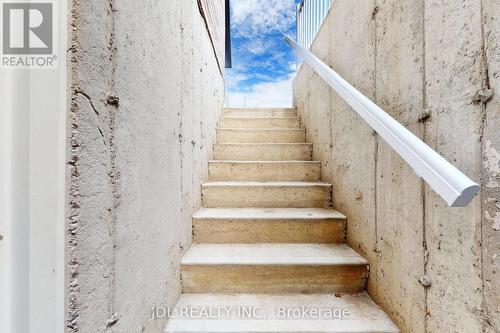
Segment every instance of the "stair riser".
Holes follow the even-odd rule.
[[[276,129],[296,128],[300,128],[301,123],[299,118],[266,118],[262,119],[258,118],[222,118],[220,124],[221,128],[253,129],[257,128]]]
[[[260,131],[252,130],[218,130],[219,143],[301,143],[305,142],[305,130],[258,130]]]
[[[263,117],[279,118],[288,117],[297,117],[297,112],[294,110],[264,110],[260,111],[244,110],[224,110],[223,113],[223,117],[251,117],[253,118],[258,117],[262,118]]]
[[[336,244],[345,242],[345,220],[335,220],[331,219],[319,220],[215,220],[205,219],[201,220],[193,219],[193,234],[195,243],[313,243]]]
[[[282,265],[261,265],[257,266],[249,265],[184,265],[182,269],[182,276],[183,292],[188,293],[271,293],[275,294],[296,293],[346,293],[359,292],[365,290],[368,274],[368,269],[366,265],[340,265],[308,266]]]
[[[327,208],[331,207],[331,188],[323,186],[297,187],[253,187],[203,187],[202,190],[204,207],[210,208],[219,207],[250,207],[291,208]]]
[[[209,163],[209,176],[211,181],[274,181],[318,181],[320,177],[321,166],[320,163],[235,163],[229,162],[219,163]]]
[[[258,161],[283,161],[287,160],[308,161],[312,159],[312,145],[264,145],[250,146],[228,145],[215,145],[214,150],[214,158],[217,160],[223,160]]]

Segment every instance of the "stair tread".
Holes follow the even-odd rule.
[[[344,215],[337,211],[332,209],[316,208],[202,208],[193,215],[193,219],[237,219],[241,220],[248,219],[270,220],[283,219],[302,219],[307,220],[330,219],[347,219]]]
[[[202,185],[205,187],[259,187],[263,186],[270,187],[309,187],[313,186],[330,187],[332,186],[332,184],[321,182],[294,181],[268,181],[264,182],[250,181],[215,181],[213,182],[207,182]]]
[[[267,119],[271,120],[282,119],[292,119],[296,120],[301,118],[297,116],[292,116],[288,117],[284,116],[285,117],[271,117],[261,116],[247,117],[229,116],[222,116],[221,119],[239,119],[243,120],[254,119]]]
[[[184,265],[293,265],[313,265],[317,266],[326,265],[366,265],[369,263],[365,259],[348,246],[344,244],[232,244],[193,244],[183,257],[181,263]]]
[[[281,132],[294,131],[301,132],[305,131],[305,128],[295,128],[291,127],[289,128],[219,128],[219,130],[223,131],[244,132],[261,132],[266,131]]]
[[[321,164],[321,162],[319,161],[309,161],[293,160],[271,161],[264,161],[254,160],[256,161],[247,160],[243,161],[239,160],[212,160],[208,162],[211,163],[219,163],[223,164],[228,163],[249,164],[257,163],[260,164]]]
[[[224,109],[222,112],[222,117],[230,116],[235,117],[243,117],[241,118],[250,117],[297,117],[298,115],[296,109],[292,109],[284,108],[286,109],[278,108],[276,109]]]
[[[243,111],[267,111],[280,110],[278,111],[287,110],[296,110],[296,108],[223,108],[223,110],[228,111],[232,110]]]
[[[296,145],[302,146],[306,145],[307,146],[312,146],[312,143],[301,142],[295,143],[266,143],[262,142],[264,143],[218,143],[215,145],[224,146],[267,146],[271,145],[280,146],[298,146]]]
[[[237,295],[229,294],[182,294],[178,302],[177,310],[181,308],[197,309],[206,308],[214,309],[225,307],[230,311],[228,316],[224,310],[218,318],[186,318],[180,315],[180,311],[173,311],[173,317],[167,324],[166,332],[178,333],[185,332],[215,332],[228,333],[245,332],[266,333],[270,332],[307,333],[311,332],[340,333],[366,333],[370,332],[385,333],[395,333],[400,332],[389,318],[372,300],[366,291],[361,293],[336,295],[332,294],[316,294],[312,295],[292,294],[280,295],[246,294]],[[349,310],[349,315],[339,320],[325,315],[313,318],[304,316],[299,319],[289,316],[279,316],[277,311],[280,307],[287,309],[326,309]],[[237,314],[240,306],[258,309],[259,318],[242,318]]]

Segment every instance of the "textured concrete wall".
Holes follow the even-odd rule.
[[[322,161],[322,178],[334,183],[334,206],[348,216],[348,243],[371,261],[369,292],[404,332],[500,332],[500,283],[498,254],[500,249],[500,147],[500,26],[498,1],[376,0],[364,1],[336,0],[311,49],[315,53],[352,84],[476,181],[482,184],[481,195],[466,208],[449,208],[375,132],[334,92],[306,65],[302,66],[294,82],[294,101],[307,127],[308,137],[315,145],[314,158]],[[431,285],[426,287],[422,280],[431,280]]]
[[[483,109],[481,146],[483,158],[481,168],[481,176],[483,187],[481,216],[482,220],[480,233],[481,233],[483,247],[481,253],[483,269],[483,287],[485,318],[488,322],[486,333],[496,333],[500,331],[500,246],[500,18],[498,14],[500,10],[500,2],[496,0],[482,0],[482,48],[484,55],[482,64],[484,73],[482,85],[485,89],[486,100],[493,93],[490,101],[481,105]]]
[[[68,97],[69,101],[68,174],[67,311],[68,331],[85,333],[106,332],[162,332],[164,320],[149,321],[152,306],[174,305],[180,292],[179,259],[191,240],[191,215],[200,205],[200,183],[207,175],[207,162],[211,154],[217,120],[223,101],[223,81],[206,28],[196,1],[174,0],[165,1],[99,0],[81,1],[73,0],[70,15],[71,29]]]

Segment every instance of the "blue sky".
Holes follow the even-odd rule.
[[[295,53],[284,41],[281,34],[276,25],[279,24],[284,31],[291,36],[295,36],[295,12],[296,4],[300,0],[231,0],[232,47],[233,69],[226,69],[226,105],[232,107],[282,107],[291,106],[292,100],[292,92],[291,81],[295,73]]]

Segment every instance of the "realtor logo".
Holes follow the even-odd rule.
[[[1,26],[2,30],[2,55],[1,68],[54,68],[55,62],[57,58],[54,53],[55,46],[54,43],[54,4],[51,2],[27,3],[11,1],[2,1],[2,22]]]

